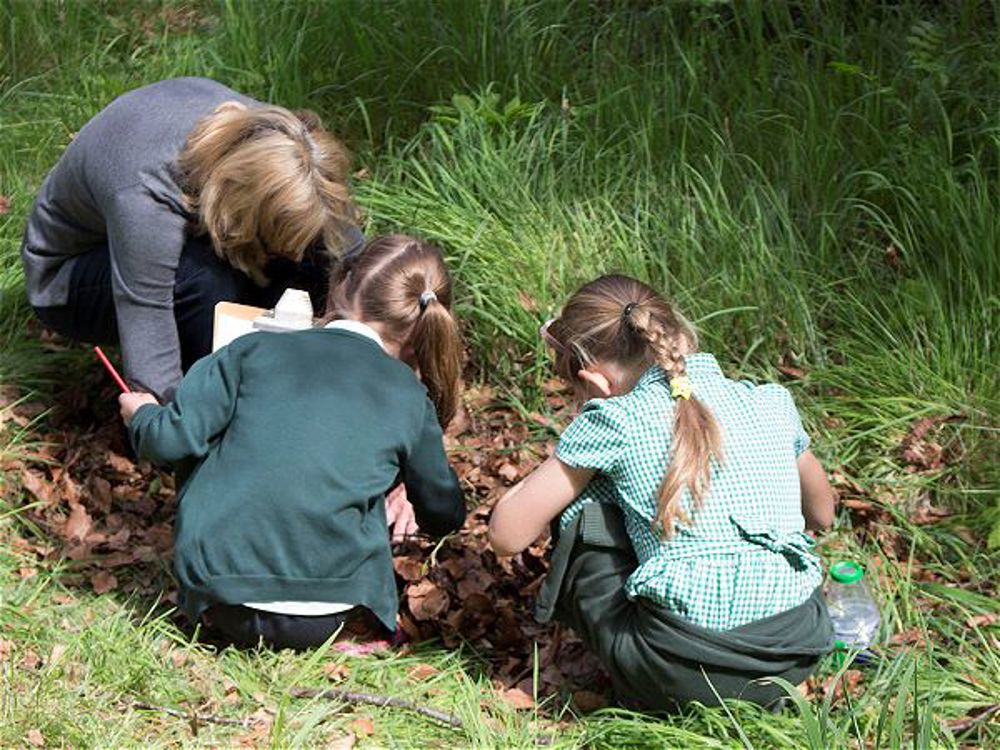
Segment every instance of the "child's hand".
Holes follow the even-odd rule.
[[[386,497],[386,511],[387,523],[393,543],[403,541],[406,536],[416,534],[419,530],[415,518],[413,506],[408,500],[404,484],[398,484]]]
[[[137,392],[119,394],[120,414],[126,426],[129,424],[134,414],[138,408],[146,404],[158,404],[157,400],[152,394]]]

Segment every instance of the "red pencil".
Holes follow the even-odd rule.
[[[127,393],[131,392],[128,386],[104,353],[99,346],[95,346],[94,350],[97,356],[105,368],[114,380],[123,393]]]

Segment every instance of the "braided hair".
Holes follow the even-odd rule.
[[[547,329],[547,335],[555,345],[557,373],[566,381],[581,387],[578,371],[597,362],[613,362],[631,371],[657,365],[668,375],[675,400],[672,449],[664,476],[659,487],[654,525],[666,539],[673,535],[677,521],[692,523],[682,504],[683,489],[689,490],[694,510],[701,506],[709,487],[712,461],[722,461],[721,432],[710,410],[693,395],[687,378],[684,354],[697,349],[697,336],[692,326],[677,309],[644,283],[625,275],[606,275],[586,284],[570,298],[559,317]]]

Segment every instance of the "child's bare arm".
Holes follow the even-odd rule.
[[[829,482],[822,466],[811,451],[807,450],[800,455],[797,462],[800,478],[802,511],[806,521],[807,528],[811,530],[822,530],[830,527],[834,521],[835,503],[835,493]]]
[[[497,505],[490,520],[489,541],[498,555],[513,555],[529,546],[546,528],[551,520],[577,497],[593,476],[594,470],[571,467],[553,456],[518,484],[506,493]]]

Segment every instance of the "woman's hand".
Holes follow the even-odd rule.
[[[386,495],[386,512],[387,524],[390,531],[392,542],[401,542],[406,537],[417,533],[419,529],[415,519],[415,513],[412,505],[408,500],[405,486],[401,483]]]
[[[129,425],[134,414],[140,407],[146,404],[158,404],[157,400],[152,394],[137,392],[119,394],[120,414],[126,426]]]

